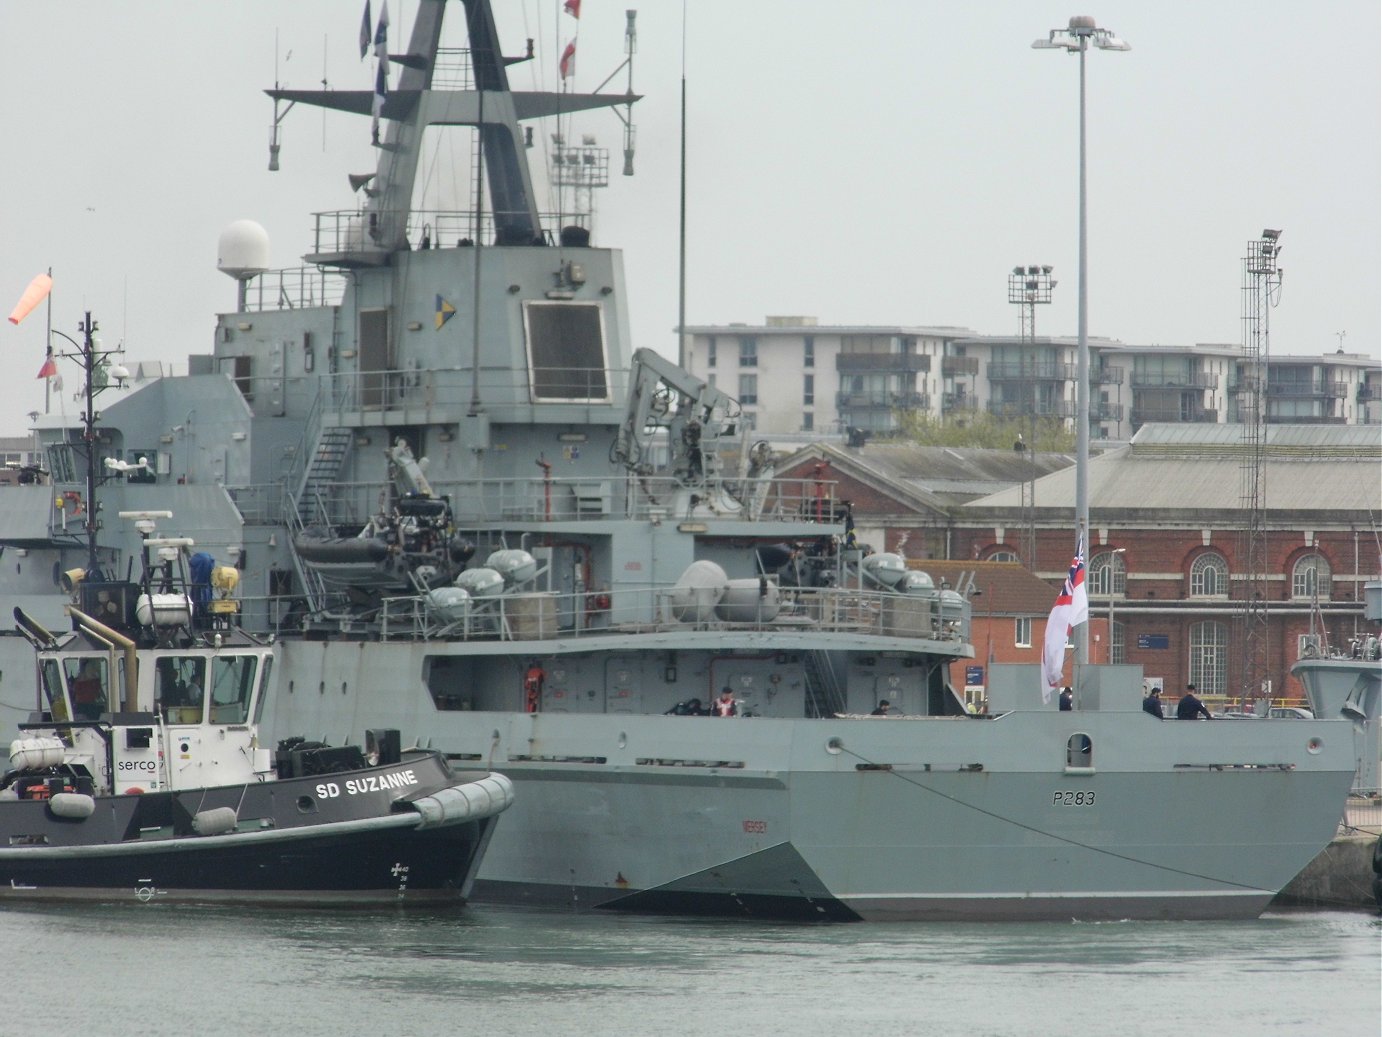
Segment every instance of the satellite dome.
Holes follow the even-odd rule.
[[[217,266],[220,271],[238,280],[247,280],[269,269],[269,237],[264,228],[253,220],[238,220],[226,227],[219,237]]]

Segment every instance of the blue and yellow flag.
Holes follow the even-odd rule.
[[[455,307],[449,303],[439,294],[436,295],[435,316],[435,329],[440,330],[445,323],[455,314]]]

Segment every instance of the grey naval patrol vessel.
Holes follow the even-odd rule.
[[[630,110],[634,94],[516,92],[487,0],[420,0],[407,49],[387,55],[393,72],[378,115],[377,169],[353,177],[359,209],[319,214],[303,269],[267,270],[262,230],[234,225],[221,240],[221,268],[241,280],[237,310],[218,316],[212,355],[103,409],[101,438],[88,445],[40,422],[53,484],[0,491],[9,543],[26,547],[28,580],[67,569],[62,522],[82,522],[78,504],[55,510],[91,459],[148,464],[109,481],[110,509],[172,509],[184,534],[233,559],[245,575],[244,623],[273,637],[281,689],[262,721],[266,732],[346,742],[378,727],[414,732],[458,767],[502,771],[516,792],[482,864],[472,898],[579,908],[850,920],[1254,917],[1333,837],[1354,767],[1348,722],[1161,723],[1140,710],[1140,673],[1082,671],[1077,710],[1042,707],[1036,664],[1009,675],[1022,692],[985,716],[967,715],[951,674],[973,656],[965,588],[940,589],[897,557],[857,549],[847,508],[827,479],[785,480],[740,418],[737,400],[629,340],[622,253],[597,244],[585,219],[539,213],[524,140],[531,121],[599,107]],[[473,211],[422,211],[412,194],[431,133],[474,133]],[[276,106],[322,105],[370,118],[372,92],[271,90]],[[100,547],[113,571],[138,547],[103,525]],[[441,47],[445,14],[464,16],[468,48]],[[703,716],[729,687],[733,716]],[[886,697],[893,715],[868,715]]]

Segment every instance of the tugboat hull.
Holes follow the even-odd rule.
[[[17,799],[0,804],[0,899],[166,899],[331,902],[466,900],[498,814],[512,802],[512,785],[502,776],[453,777],[440,757],[432,754],[390,766],[238,786],[136,795],[94,797],[89,817],[60,817],[61,799]]]

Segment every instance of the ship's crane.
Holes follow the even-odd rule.
[[[705,486],[715,478],[719,466],[718,441],[735,434],[740,412],[738,401],[648,349],[637,349],[632,356],[626,411],[611,451],[611,459],[639,475],[668,474],[687,487]],[[665,466],[656,465],[651,445],[659,429],[667,429],[668,458]]]

